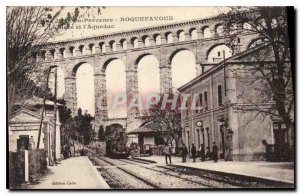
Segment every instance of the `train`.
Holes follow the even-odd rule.
[[[120,159],[121,158],[125,158],[129,157],[130,153],[130,149],[126,146],[127,140],[127,134],[121,124],[113,124],[108,126],[107,126],[105,131],[106,139],[106,156],[110,157],[111,158],[116,158]]]

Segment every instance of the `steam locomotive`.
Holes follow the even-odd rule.
[[[127,135],[125,131],[122,126],[123,125],[117,124],[113,124],[111,125],[106,127],[105,133],[106,135],[106,154],[108,157],[115,158],[126,158],[129,156],[129,152],[127,146],[126,148],[127,139]]]

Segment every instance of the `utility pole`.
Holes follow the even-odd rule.
[[[227,93],[226,80],[226,76],[225,61],[225,50],[223,50],[223,64],[224,78],[224,94],[226,97]]]
[[[57,161],[56,156],[56,129],[57,131],[56,127],[57,113],[57,67],[55,67],[54,74],[54,137],[53,141],[54,149],[53,153],[54,157],[54,164],[56,164],[56,159]]]
[[[44,117],[45,107],[46,100],[47,96],[46,91],[47,93],[48,87],[49,77],[51,72],[51,68],[50,67],[47,71],[47,74],[45,87],[45,91],[44,94],[45,92],[43,99],[43,105],[41,113],[41,118],[39,128],[38,136],[37,145],[37,149],[39,149],[41,136],[42,129]]]

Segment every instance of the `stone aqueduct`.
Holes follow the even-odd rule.
[[[139,113],[135,110],[127,110],[127,118],[119,119],[108,119],[107,111],[101,110],[97,107],[97,100],[101,94],[106,94],[106,81],[105,72],[106,68],[110,62],[116,59],[122,60],[125,65],[126,79],[126,92],[128,96],[132,96],[138,93],[137,65],[142,58],[148,55],[153,55],[158,59],[160,72],[160,92],[164,93],[172,90],[172,84],[171,65],[172,59],[179,51],[188,50],[192,52],[196,59],[196,69],[197,75],[201,74],[204,70],[203,64],[208,62],[208,54],[211,49],[227,42],[228,37],[222,35],[222,29],[225,25],[220,17],[214,17],[197,20],[165,25],[109,34],[87,38],[51,43],[36,56],[45,60],[44,66],[49,67],[58,66],[63,70],[65,77],[65,98],[67,106],[71,109],[74,116],[77,112],[76,71],[81,64],[86,63],[90,64],[94,68],[95,112],[95,128],[98,128],[100,124],[108,125],[114,123],[120,123],[129,131],[135,128],[140,124],[138,121]],[[237,38],[240,46],[239,51],[247,49],[253,41],[258,38],[255,34],[245,34]]]

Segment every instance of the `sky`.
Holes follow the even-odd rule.
[[[175,23],[183,21],[194,20],[214,16],[228,9],[223,7],[136,7],[106,7],[105,9],[101,8],[101,15],[97,15],[97,9],[91,9],[86,12],[80,10],[84,14],[80,17],[78,22],[73,25],[74,29],[62,30],[60,34],[50,41],[60,41],[100,35],[146,27]],[[94,86],[93,71],[91,66],[87,64],[82,64],[76,72],[77,86],[77,106],[87,111],[94,116]],[[151,92],[159,92],[159,60],[155,57],[150,55],[143,58],[138,65],[138,86],[140,94],[145,94]],[[195,63],[195,57],[190,51],[181,51],[174,56],[172,63],[172,82],[175,87],[181,86],[192,79],[196,76]],[[119,92],[126,93],[126,85],[125,68],[122,60],[113,60],[107,67],[106,71],[107,89],[107,93],[114,93]],[[108,114],[109,118],[113,118],[126,117],[126,108],[122,106],[112,110],[108,110]],[[162,16],[173,20],[153,21],[131,21],[127,18],[134,17],[158,17]],[[61,97],[64,92],[64,83],[63,79],[58,79],[58,93]],[[107,25],[114,28],[87,29],[87,25]],[[62,15],[66,14],[66,12],[74,10],[74,6],[64,9]],[[98,19],[98,22],[86,21],[90,19]],[[99,19],[112,21],[110,22],[103,22]],[[59,78],[63,78],[62,74]]]

